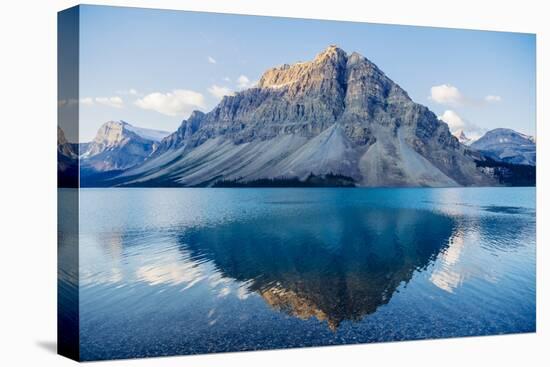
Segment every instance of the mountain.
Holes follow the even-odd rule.
[[[124,172],[106,184],[137,186],[211,186],[221,182],[239,185],[255,185],[261,182],[310,181],[321,182],[327,178],[339,177],[358,186],[448,186],[497,184],[494,178],[483,173],[466,149],[449,131],[448,126],[426,107],[413,102],[405,91],[390,79],[372,62],[357,53],[347,54],[337,46],[330,46],[311,61],[271,68],[264,73],[257,86],[226,97],[208,114],[196,111],[172,134],[163,139],[151,157],[141,164]]]
[[[156,142],[160,142],[164,138],[170,134],[170,132],[161,130],[150,129],[146,128],[137,127],[123,121],[120,121],[125,124],[125,128],[135,133],[145,139],[151,140]]]
[[[110,121],[103,124],[99,129],[93,141],[81,147],[83,152],[81,156],[81,173],[90,174],[97,172],[115,171],[124,170],[141,163],[151,155],[158,145],[158,141],[162,138],[163,132],[135,127],[123,121]]]
[[[365,211],[356,206],[346,208],[346,216],[338,211],[311,208],[303,220],[287,221],[283,231],[275,229],[280,228],[280,217],[276,215],[265,215],[253,219],[247,218],[213,226],[204,226],[192,231],[178,231],[173,238],[185,252],[190,261],[201,263],[207,261],[215,267],[221,276],[245,283],[248,291],[256,293],[273,309],[303,319],[316,318],[334,331],[347,321],[359,321],[389,302],[402,285],[407,284],[418,270],[430,265],[438,254],[447,250],[453,234],[459,231],[457,220],[442,213],[413,209],[395,209],[370,207]],[[316,225],[321,218],[333,224],[319,236]],[[293,242],[291,246],[278,246],[273,244],[288,243],[289,234],[298,234],[302,240]],[[331,239],[346,237],[338,246],[334,246]],[[361,239],[366,245],[357,245],[357,239]],[[245,240],[242,233],[247,233]]]
[[[78,154],[74,149],[74,148],[73,144],[69,143],[67,139],[66,138],[64,131],[58,126],[57,131],[57,150],[60,155],[69,159],[75,159],[78,155]]]
[[[491,158],[497,161],[513,164],[536,166],[536,143],[534,137],[519,133],[511,129],[499,128],[488,132],[475,142],[471,144],[471,148],[481,152],[482,154]]]
[[[57,160],[58,182],[58,187],[78,187],[78,155],[75,151],[73,145],[67,141],[64,131],[58,126],[57,133]]]
[[[471,138],[467,137],[463,130],[459,130],[452,134],[458,139],[458,141],[461,143],[465,145],[470,145],[473,141]]]

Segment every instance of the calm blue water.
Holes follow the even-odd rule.
[[[80,313],[81,359],[88,360],[265,349],[527,332],[535,332],[535,188],[373,189],[146,189],[84,189],[80,201]]]

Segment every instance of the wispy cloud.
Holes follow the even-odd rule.
[[[124,105],[122,98],[118,96],[113,96],[115,97],[96,97],[94,101],[99,104],[100,104],[116,108],[122,108]]]
[[[429,99],[436,103],[453,107],[470,106],[483,106],[489,103],[497,103],[501,101],[501,96],[497,95],[488,95],[481,99],[479,98],[473,98],[465,95],[456,87],[450,84],[444,84],[431,87]]]
[[[495,95],[488,95],[484,98],[485,100],[486,101],[492,103],[496,102],[500,102],[502,100],[501,96]]]
[[[184,116],[189,114],[196,109],[204,109],[205,105],[204,97],[201,93],[189,90],[178,89],[165,93],[157,92],[149,94],[135,101],[135,105],[143,109],[155,111],[168,116]]]
[[[438,117],[441,121],[445,122],[449,126],[449,130],[455,135],[461,131],[465,133],[467,137],[475,140],[482,136],[486,131],[486,130],[471,122],[461,117],[459,114],[452,110],[446,110],[442,115]]]
[[[75,99],[61,100],[57,103],[61,107],[69,107],[78,104],[84,106],[103,105],[116,108],[120,108],[124,107],[124,102],[122,98],[118,96],[114,96],[112,97],[85,97],[78,100]]]
[[[94,99],[90,97],[80,98],[80,104],[85,105],[93,105],[94,103]]]
[[[245,89],[253,87],[257,82],[252,81],[245,75],[242,74],[235,80],[233,88],[226,86],[222,86],[215,84],[211,86],[207,89],[210,94],[215,97],[220,99],[224,96],[230,96],[235,95],[235,91],[241,91]],[[229,83],[232,81],[228,76],[223,78],[224,82]]]
[[[439,115],[439,119],[445,122],[449,127],[449,128],[453,133],[457,131],[462,130],[465,128],[466,124],[464,120],[455,112],[451,110],[446,110],[440,117]]]
[[[135,96],[139,95],[139,93],[136,89],[132,88],[125,90],[119,90],[115,93],[117,94],[122,95],[130,95]]]
[[[211,64],[215,64],[217,63],[216,58],[215,60],[212,56],[208,56],[208,58],[207,58],[209,63]]]
[[[222,86],[214,85],[212,85],[212,86],[208,88],[208,92],[215,97],[220,99],[224,96],[227,96],[234,95],[234,93],[230,88]]]
[[[240,75],[237,79],[237,85],[238,89],[244,89],[252,87],[255,83],[250,81],[250,80],[247,76],[243,75]]]

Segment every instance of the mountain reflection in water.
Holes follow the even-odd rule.
[[[223,277],[233,278],[248,285],[248,290],[256,292],[273,308],[303,319],[315,317],[321,321],[327,321],[329,328],[335,331],[343,320],[357,320],[376,311],[379,306],[387,303],[400,284],[408,282],[415,271],[425,269],[448,244],[455,224],[452,218],[426,210],[406,209],[372,208],[368,210],[353,209],[344,211],[312,212],[298,220],[290,221],[284,217],[277,216],[230,223],[211,227],[197,228],[182,232],[178,237],[182,250],[190,253],[190,259],[199,261],[210,260]],[[318,224],[321,220],[327,224],[320,233]]]
[[[77,305],[81,359],[88,360],[282,348],[528,332],[536,330],[535,235],[535,192],[533,188],[439,189],[81,189],[78,238],[61,227],[59,251],[61,264],[79,256],[75,273],[60,273],[60,310]],[[60,189],[60,197],[71,196],[70,191]],[[78,239],[78,252],[72,252]]]

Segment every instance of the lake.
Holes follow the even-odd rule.
[[[531,332],[536,330],[535,188],[354,189],[336,188],[270,189],[135,188],[129,189],[81,189],[79,275],[81,359],[90,360],[268,349]],[[61,189],[59,195],[71,195],[71,189]],[[61,292],[70,292],[71,285],[66,283]],[[73,237],[60,235],[63,242]]]

